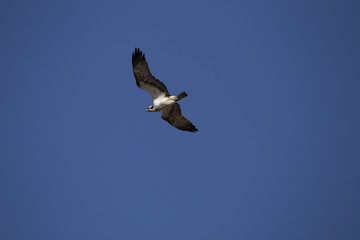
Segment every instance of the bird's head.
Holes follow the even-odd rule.
[[[158,109],[157,111],[153,105],[149,106],[146,110],[148,112],[154,112],[158,111]]]

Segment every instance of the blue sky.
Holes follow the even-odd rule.
[[[359,3],[355,1],[258,1],[1,1],[0,6],[0,80],[0,159],[0,239],[8,240],[121,239],[175,239],[235,239],[360,239],[360,58]],[[184,114],[199,130],[197,134],[177,130],[161,119],[160,113],[149,113],[144,110],[152,104],[150,95],[136,86],[131,67],[131,53],[138,46],[145,54],[153,74],[165,83],[172,95],[185,91],[190,95],[180,102]]]

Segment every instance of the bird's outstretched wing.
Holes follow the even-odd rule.
[[[177,103],[174,104],[164,109],[162,113],[162,119],[163,119],[175,127],[181,130],[186,131],[195,132],[199,130],[187,119],[182,115],[180,105]]]
[[[132,61],[133,71],[136,81],[137,86],[142,89],[146,91],[151,95],[153,99],[155,99],[161,95],[167,96],[171,96],[170,95],[167,88],[164,83],[154,77],[151,73],[145,58],[145,55],[137,48],[135,48],[135,50],[132,55]]]

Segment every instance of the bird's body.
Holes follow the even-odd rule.
[[[176,102],[174,98],[174,96],[165,96],[163,97],[161,96],[153,100],[153,104],[152,106],[154,107],[155,111],[161,111],[167,107],[171,106],[172,105]]]
[[[187,96],[188,95],[184,92],[176,96],[171,96],[159,95],[157,98],[153,99],[153,105],[148,108],[147,111],[161,111],[166,110],[166,108],[170,107],[178,101]],[[149,110],[149,109],[153,109],[154,110]]]
[[[142,89],[148,92],[152,97],[153,101],[153,105],[148,107],[145,111],[152,112],[156,112],[161,111],[163,112],[161,117],[175,127],[181,130],[186,131],[194,132],[198,131],[194,125],[187,119],[181,114],[180,106],[177,102],[188,95],[184,92],[183,92],[175,96],[171,96],[164,83],[154,77],[151,73],[145,58],[145,55],[136,47],[132,57],[133,72],[135,77],[137,86]]]

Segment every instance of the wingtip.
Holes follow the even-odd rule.
[[[192,125],[188,127],[190,128],[185,129],[182,129],[182,130],[191,132],[196,133],[198,130],[195,126],[191,124]]]
[[[143,54],[141,50],[139,48],[135,47],[135,49],[133,53],[133,55],[136,55],[145,56],[145,54]]]
[[[139,48],[135,47],[135,49],[132,55],[132,59],[133,67],[137,62],[142,61],[144,61],[142,60],[146,61],[145,57],[145,53],[144,55],[143,53]]]
[[[193,129],[190,131],[194,133],[198,132],[198,130],[195,126],[194,129]]]
[[[139,54],[140,53],[141,55],[141,50],[139,48],[135,47],[134,53],[137,54]]]
[[[198,130],[195,126],[194,128],[182,129],[184,128],[177,128],[183,131],[191,132],[194,133],[198,132]]]

